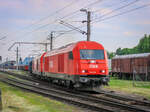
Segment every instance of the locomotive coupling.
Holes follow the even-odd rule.
[[[80,77],[80,82],[82,83],[86,83],[90,80],[88,78],[84,77]]]
[[[101,81],[104,85],[108,85],[108,83],[110,79],[109,77],[103,77]]]

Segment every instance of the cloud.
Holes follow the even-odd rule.
[[[41,15],[41,13],[44,14],[42,13],[46,13],[50,12],[49,13],[55,10],[56,10],[55,4],[53,4],[51,0],[1,0],[0,3],[0,11],[13,11],[14,13],[18,13],[26,15],[29,14],[27,15],[33,14],[31,15],[35,14],[34,15],[36,14]]]
[[[145,25],[143,26],[147,25],[150,25],[150,21],[148,20],[141,20],[139,21],[140,20],[133,22],[138,25]]]
[[[21,0],[13,0],[13,3],[12,0],[2,0],[0,4],[0,8],[1,7],[0,9],[4,8],[17,8],[17,9],[22,7],[23,6],[23,2],[22,4]]]
[[[128,31],[122,33],[126,36],[131,36],[135,33]]]
[[[86,14],[82,12],[79,11],[79,9],[93,2],[95,2],[91,0],[1,0],[0,3],[0,13],[3,12],[1,13],[7,16],[5,17],[2,15],[0,19],[0,30],[2,34],[5,32],[9,33],[8,39],[5,39],[7,45],[0,45],[5,49],[1,51],[2,56],[3,51],[7,53],[7,49],[6,48],[10,46],[13,42],[18,41],[31,41],[40,42],[44,40],[50,32],[50,31],[57,30],[68,30],[67,28],[62,25],[57,25],[57,26],[53,24],[48,26],[49,27],[44,27],[39,30],[32,32],[33,31],[41,26],[51,22],[52,21],[57,18],[60,18],[71,13],[72,12],[77,11],[77,13],[74,13],[74,16],[69,16],[63,20],[67,19],[71,21],[72,17],[74,20],[85,20],[86,18]],[[92,33],[93,34],[97,34],[92,38],[100,42],[102,41],[100,39],[98,40],[99,36],[104,37],[110,37],[107,39],[116,39],[115,41],[119,40],[120,39],[119,44],[123,45],[124,38],[120,38],[121,37],[127,37],[130,41],[131,37],[136,37],[140,34],[143,35],[149,29],[148,26],[149,24],[150,25],[149,17],[150,17],[148,12],[150,11],[146,7],[143,11],[143,13],[142,13],[137,12],[137,15],[135,12],[125,16],[108,21],[100,22],[93,25],[91,29]],[[112,1],[105,1],[106,5],[98,4],[93,5],[95,6],[89,6],[89,10],[92,9],[96,10],[101,8],[100,12],[97,13],[97,17],[99,17],[103,15],[112,11],[112,9],[118,7],[114,4],[113,7],[105,6],[108,4],[112,4]],[[63,39],[62,37],[58,38],[54,43],[56,47],[64,45],[68,43],[68,42],[72,42],[77,41],[80,36],[81,39],[82,35],[77,35],[71,34],[73,35],[64,35]],[[74,1],[73,5],[71,5],[68,7],[60,11],[60,13],[56,13],[45,20],[41,22],[41,21],[32,27],[22,30],[25,27],[33,23],[34,23],[41,18],[45,17],[62,8],[67,5],[71,4]],[[80,25],[79,24],[75,22],[70,24],[76,26]],[[113,43],[112,47],[107,46],[111,49],[116,46]],[[20,30],[14,33],[10,33],[13,31],[18,30],[19,29]],[[109,41],[107,40],[102,42],[106,43],[105,44]],[[146,2],[141,1],[141,3],[145,4]],[[103,41],[106,38],[102,38]],[[147,25],[146,28],[145,29],[145,25]],[[10,41],[13,39],[15,41]],[[86,31],[86,27],[84,30]],[[25,34],[23,33],[27,33],[27,35]],[[133,38],[133,42],[135,39]],[[73,18],[76,17],[78,18]]]
[[[111,29],[116,30],[120,30],[122,28],[119,26],[115,25],[105,22],[99,22],[94,24],[93,23],[92,28],[96,29],[100,29],[113,30]]]

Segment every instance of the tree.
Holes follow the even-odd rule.
[[[148,36],[145,34],[143,38],[141,38],[137,46],[134,47],[130,49],[131,48],[122,48],[124,49],[119,48],[116,50],[116,54],[119,55],[131,54],[142,53],[146,53],[150,52],[150,35]]]
[[[116,54],[114,52],[110,52],[110,54],[107,50],[107,53],[108,59],[112,59]]]
[[[122,53],[121,47],[120,49],[119,47],[116,51],[116,55],[121,55]]]

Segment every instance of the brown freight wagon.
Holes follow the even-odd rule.
[[[115,75],[119,77],[120,78],[132,79],[133,78],[133,74],[137,74],[143,79],[150,80],[150,53],[142,53],[144,54],[139,54],[123,55],[117,56],[113,58],[111,62],[111,67],[112,69],[111,74],[114,76]]]

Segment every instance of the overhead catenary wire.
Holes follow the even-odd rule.
[[[34,25],[35,25],[40,22],[58,13],[69,7],[73,5],[78,1],[80,0],[76,0],[72,2],[62,8],[58,9],[58,10],[47,16],[42,18],[36,22],[22,29],[26,29]],[[25,36],[39,30],[40,29],[41,29],[50,25],[51,24],[55,23],[57,21],[55,20],[47,24],[41,26],[37,28],[32,31],[26,33],[20,36]],[[102,1],[103,0],[98,0],[95,2],[93,2],[85,6],[86,7],[96,4],[98,1]],[[72,13],[67,14],[69,15],[64,16],[61,18],[60,19],[66,18],[68,16],[75,13],[76,12],[72,12]],[[79,8],[78,11],[80,10]],[[17,33],[18,33],[18,32],[17,31]]]
[[[53,21],[56,22],[58,20],[60,20],[70,16],[80,11],[81,8],[78,8],[80,9],[78,9],[64,16],[59,18],[59,19]],[[97,0],[83,7],[82,8],[88,8],[86,7],[94,5],[101,1],[104,1],[102,0]],[[43,25],[43,26],[42,28],[42,26],[38,28],[37,29],[43,28],[44,26],[48,26],[47,25]],[[49,22],[49,24],[50,24],[50,23]]]
[[[56,22],[58,20],[55,20],[51,22],[41,26],[33,30],[22,35],[22,36],[26,36],[32,34],[30,33],[34,33],[34,32],[46,27]],[[78,9],[75,11],[68,14],[64,16],[59,18],[59,19],[63,19],[68,17],[80,11],[81,7],[80,9],[79,7],[79,9]],[[98,0],[96,1],[91,3],[81,8],[85,8],[87,8],[89,6],[96,4],[101,1],[103,0]]]
[[[86,34],[86,32],[81,30],[78,28],[70,24],[63,21],[60,21],[60,25],[61,24],[69,28],[77,31],[83,34]]]
[[[123,0],[123,1],[118,2],[120,3],[108,5],[110,6],[106,8],[114,7],[112,6],[116,5],[120,5],[120,4],[128,2],[127,0]],[[94,11],[91,11],[94,13],[105,10],[106,9],[98,9]]]
[[[32,30],[34,31],[28,32],[29,34],[34,32],[42,28],[46,27],[50,25],[50,23],[49,23],[47,24],[46,24],[42,26],[39,27],[39,28]],[[61,18],[65,18],[74,13],[76,12],[73,12],[71,13],[70,14],[63,17]],[[92,4],[93,5],[100,1],[100,0],[97,1],[90,4]],[[89,3],[86,7],[90,5]],[[138,0],[136,0],[136,1],[137,1]],[[78,10],[77,9],[77,11],[78,11]]]
[[[107,16],[114,12],[115,11],[119,10],[133,4],[134,3],[138,2],[140,0],[136,0],[128,4],[113,10],[113,11],[110,12],[102,16]],[[120,13],[103,19],[100,21],[103,21],[107,19],[110,19],[117,16],[122,15],[124,14]],[[134,9],[126,11],[123,12],[128,13],[131,11],[138,10],[136,9],[145,8],[143,7],[144,6],[148,6],[146,5],[144,5],[142,6],[140,7],[138,7]],[[62,33],[59,35],[55,37],[57,38],[65,34],[66,33],[74,31],[75,30],[71,30],[67,31],[64,33]],[[82,25],[77,28],[79,28],[86,27]],[[101,19],[102,17],[98,18],[96,19]],[[68,16],[70,15],[65,16],[67,17]],[[61,17],[64,18],[65,18],[65,17]],[[46,26],[48,25],[47,23]],[[96,3],[95,1],[94,3]],[[95,23],[95,22],[94,21],[94,23]],[[92,22],[92,24],[93,24],[93,23]]]
[[[29,26],[27,27],[29,27],[38,23],[48,18],[53,16],[54,15],[58,13],[71,6],[75,4],[73,3],[75,3],[80,0],[75,0],[65,6],[55,11],[51,14],[38,20],[38,21],[34,23]]]
[[[74,15],[78,12],[80,11],[80,9],[88,8],[90,5],[90,7],[98,3],[104,1],[102,0],[98,0],[96,1],[91,3],[83,7],[78,9],[75,11],[70,13],[64,17],[58,19],[63,19],[67,17],[70,17]]]
[[[139,1],[140,0],[136,0],[126,5],[120,7],[114,10],[112,11],[114,12],[110,11],[112,12],[108,12],[111,13],[115,12],[116,11],[124,8],[135,3]],[[94,11],[91,12],[94,13],[105,10],[106,9],[98,9]],[[118,2],[120,3],[115,4],[116,5],[120,5],[118,4],[129,2],[127,0],[123,0],[123,1]],[[106,8],[109,8],[111,7],[114,6],[114,4],[112,5],[108,5],[110,6]],[[72,22],[83,22],[81,21],[77,20],[79,21],[69,21]],[[65,21],[67,21],[66,19]],[[108,13],[107,13],[107,14],[108,14]]]
[[[101,19],[103,18],[99,18],[99,20],[95,21],[94,21],[90,24],[95,24],[95,23],[107,20],[112,18],[126,14],[140,9],[145,8],[150,6],[150,4],[146,4],[141,6],[125,11],[114,15]],[[55,38],[57,38],[67,33],[63,33],[59,35]],[[84,25],[82,25],[77,28],[82,28],[86,26]],[[67,32],[71,32],[75,30],[70,30]]]
[[[2,40],[8,37],[4,36],[0,38],[0,40]]]
[[[95,23],[107,20],[115,17],[129,13],[140,9],[145,8],[150,6],[150,4],[146,4],[141,6],[125,11],[108,17],[102,18],[104,19],[100,18],[99,19],[99,20],[91,22],[93,23],[91,24]]]
[[[94,20],[94,21],[92,22],[92,24],[98,23],[97,22],[101,22],[101,21],[104,21],[124,14],[126,14],[130,12],[137,10],[142,8],[148,7],[150,4],[149,5],[147,4],[146,6],[145,5],[143,5],[144,7],[141,6],[140,7],[137,7],[133,9],[132,9],[122,12],[118,14],[112,15],[112,16],[109,16],[110,14],[112,14],[112,13],[107,13],[108,14],[102,15],[103,17],[101,17],[96,19],[97,21]],[[59,37],[70,32],[74,31],[74,30],[66,31],[66,32],[62,33],[56,37]],[[46,27],[47,26],[51,25],[49,23],[48,24],[46,24],[44,26],[39,27],[39,29]],[[82,26],[79,26],[78,28],[86,27],[82,25]],[[66,16],[65,18],[67,18]],[[118,10],[115,10],[118,11]],[[70,17],[70,16],[67,16]],[[137,0],[136,0],[137,1]],[[148,6],[147,5],[148,5]],[[107,17],[108,16],[108,17]],[[35,30],[36,31],[36,30]]]
[[[33,26],[33,25],[37,25],[35,24],[39,23],[44,20],[50,17],[55,15],[56,14],[57,14],[67,8],[73,5],[75,4],[73,3],[75,3],[80,0],[75,0],[70,3],[59,9],[55,11],[49,15],[40,19],[37,21],[31,24],[30,25],[23,28],[21,29],[26,29]],[[7,33],[6,35],[8,35]]]
[[[116,11],[124,8],[137,2],[141,0],[136,0],[128,4],[113,10],[114,11],[112,11],[108,13],[103,15],[103,16],[107,16],[105,15],[110,14]],[[62,17],[59,19],[63,19],[70,16],[71,15],[77,13],[81,8],[73,12],[68,14],[68,15]],[[96,1],[91,3],[84,7],[82,8],[85,8],[89,6],[94,5],[103,0],[98,0]],[[47,25],[44,25],[34,30],[33,32],[40,29],[49,25],[50,24],[45,24]],[[121,2],[123,2],[127,1],[125,0],[123,1]],[[30,33],[32,33],[31,31]]]
[[[135,0],[127,4],[113,10],[109,12],[102,15],[100,16],[103,17],[109,15],[117,11],[127,7],[136,3],[141,0]],[[97,18],[93,19],[96,20]],[[100,18],[98,18],[98,19],[99,19]]]
[[[134,1],[120,7],[115,9],[110,12],[106,13],[107,14],[102,15],[102,17],[105,16],[109,15],[114,12],[129,6],[132,5],[137,2],[141,0],[136,0]],[[124,1],[119,2],[119,4],[125,2],[126,2],[126,0],[122,0]],[[57,36],[58,37],[65,34],[66,33],[63,33]],[[97,11],[93,11],[96,12],[100,10],[95,10]],[[67,31],[70,32],[74,30],[69,30],[71,31]],[[83,22],[81,21],[76,21],[79,22]],[[81,25],[80,29],[82,27]],[[96,3],[98,2],[93,2]],[[97,19],[97,18],[96,17],[96,19]],[[95,19],[94,18],[94,20],[95,20]]]

